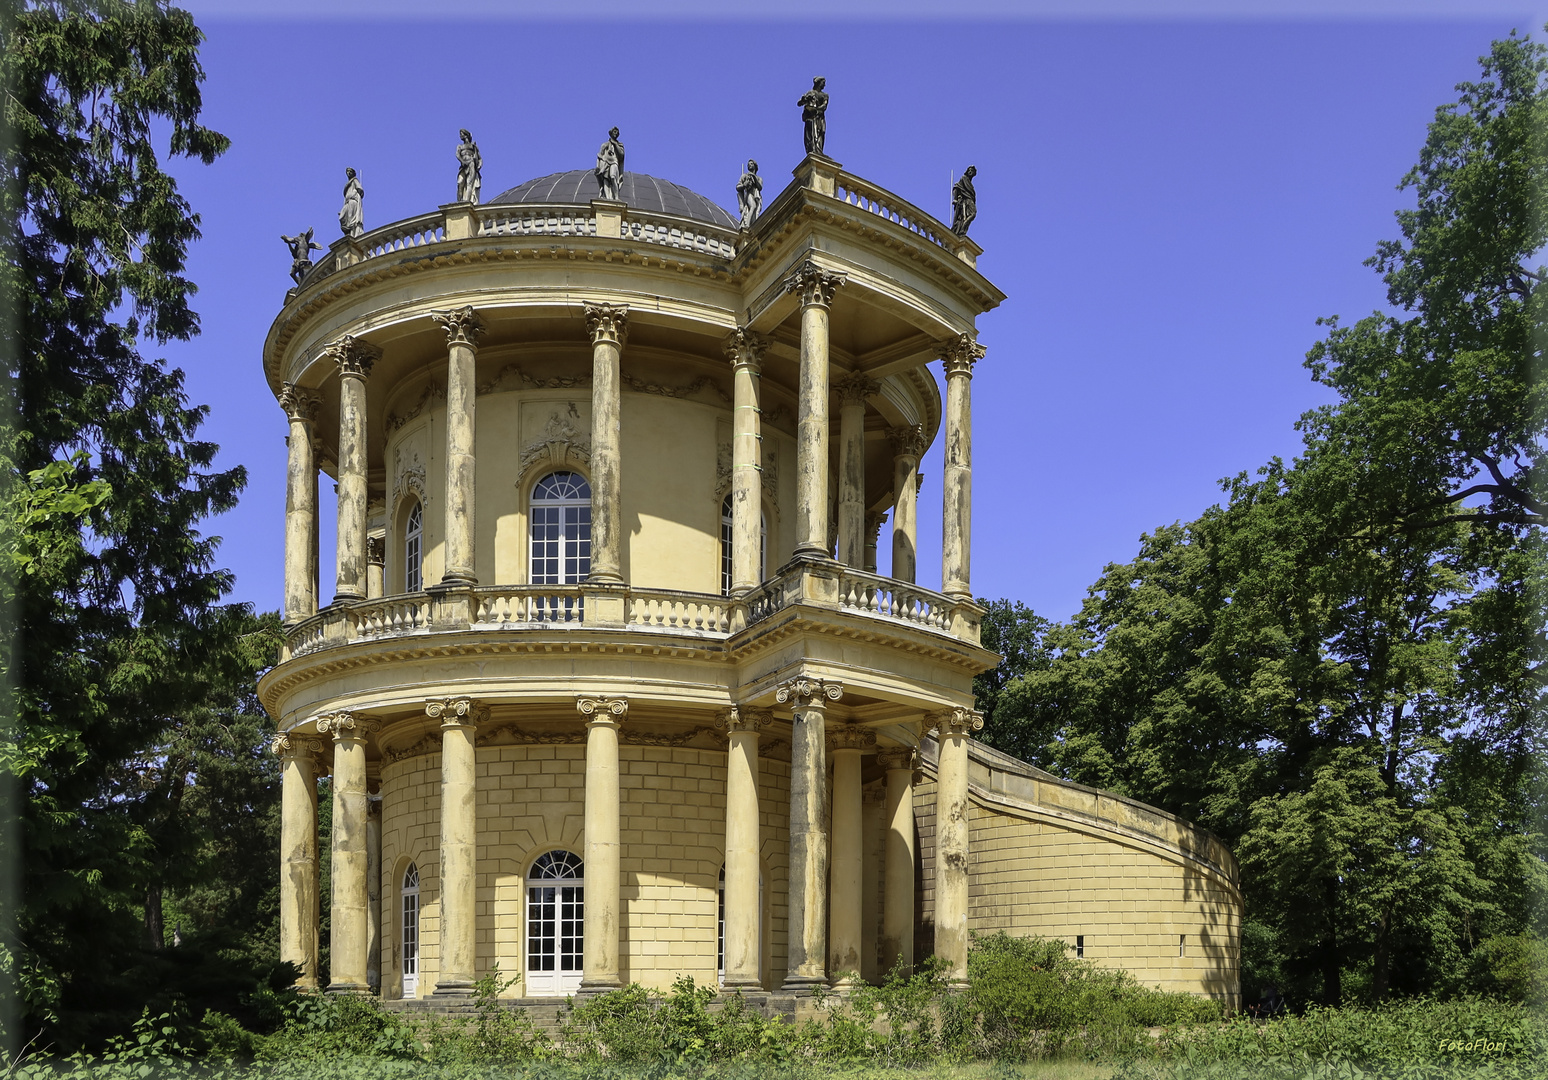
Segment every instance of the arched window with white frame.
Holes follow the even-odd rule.
[[[419,961],[419,896],[420,890],[417,864],[409,863],[401,882],[401,919],[402,935],[401,949],[402,963],[402,997],[408,999],[417,997]]]
[[[590,573],[591,537],[591,492],[588,481],[580,474],[569,470],[547,473],[534,485],[530,505],[529,582],[534,585],[574,585],[583,582]],[[581,618],[579,597],[538,597],[539,618],[556,621],[574,621]]]
[[[423,517],[422,504],[415,500],[406,518],[403,547],[404,565],[404,592],[417,592],[423,590]]]
[[[584,935],[584,869],[582,860],[570,851],[554,850],[538,856],[527,875],[526,953],[526,994],[533,997],[557,997],[576,993],[583,975]]]
[[[720,526],[721,576],[722,595],[730,596],[733,580],[733,552],[734,548],[732,496],[729,492],[722,501]],[[759,582],[767,578],[766,566],[767,525],[765,516],[760,507],[760,529],[758,567]]]

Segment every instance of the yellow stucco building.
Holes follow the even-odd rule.
[[[1240,900],[1233,856],[1208,833],[1135,801],[1065,783],[976,742],[972,677],[992,666],[970,589],[971,374],[983,357],[974,322],[1004,297],[975,267],[980,247],[894,195],[813,152],[746,226],[696,192],[641,174],[561,173],[337,241],[291,292],[264,342],[265,375],[289,418],[284,655],[259,685],[283,762],[282,951],[317,986],[319,911],[331,904],[330,988],[399,998],[458,997],[497,962],[526,998],[556,997],[637,982],[664,988],[679,974],[749,992],[791,993],[872,978],[932,950],[962,979],[971,931],[1063,937],[1088,959],[1129,969],[1144,983],[1235,1001]],[[916,502],[921,454],[944,440],[942,591],[915,583]],[[337,564],[318,574],[319,472],[337,483]],[[318,852],[317,781],[332,773],[331,853]],[[875,549],[886,518],[892,577],[877,575]],[[331,858],[331,897],[319,897],[319,858]],[[943,361],[945,396],[928,366]]]

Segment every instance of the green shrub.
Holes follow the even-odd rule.
[[[272,1035],[254,1037],[253,1056],[257,1061],[291,1061],[322,1062],[359,1056],[397,1060],[408,1060],[420,1057],[424,1049],[415,1037],[413,1026],[401,1017],[380,1008],[373,999],[351,995],[301,994],[289,1005],[289,1014],[280,1029]]]
[[[1507,1001],[1534,1004],[1540,1006],[1548,1005],[1548,942],[1535,935],[1525,934],[1513,936],[1497,936],[1484,940],[1472,954],[1472,977],[1474,984],[1486,993]]]

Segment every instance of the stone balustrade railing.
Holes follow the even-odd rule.
[[[739,599],[683,591],[637,588],[631,586],[551,585],[486,586],[397,595],[335,606],[287,629],[287,657],[296,658],[337,646],[455,630],[489,631],[594,628],[725,640],[798,604],[905,626],[978,644],[979,609],[917,586],[849,569],[827,560],[808,560]]]
[[[372,231],[361,237],[359,244],[367,260],[407,249],[438,242],[445,237],[444,217],[439,211],[388,225]]]
[[[735,255],[737,235],[735,231],[681,218],[655,214],[630,208],[624,214],[621,229],[624,238],[697,252],[729,260]]]
[[[477,210],[477,235],[481,237],[492,236],[594,236],[598,233],[596,216],[589,206],[526,204],[480,206]]]
[[[898,196],[847,172],[839,171],[836,177],[836,199],[877,215],[906,229],[960,257],[971,242],[952,233],[948,226]]]

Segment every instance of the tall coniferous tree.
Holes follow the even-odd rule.
[[[210,670],[244,613],[218,607],[230,577],[213,566],[214,541],[197,530],[200,520],[231,506],[245,479],[242,469],[213,470],[216,447],[196,435],[206,410],[187,404],[180,372],[141,350],[199,331],[183,262],[200,222],[160,164],[158,133],[170,154],[211,162],[228,147],[226,138],[200,124],[200,33],[189,16],[158,0],[6,0],[0,8],[0,86],[5,96],[0,188],[5,373],[16,409],[0,432],[4,469],[3,566],[10,609],[2,657],[11,694],[2,751],[19,822],[6,873],[21,865],[0,957],[17,1009],[35,1023],[57,1022],[92,985],[111,980],[126,963],[126,944],[142,940],[141,911],[157,859],[130,763],[156,746],[169,716],[190,711],[209,683],[178,674]]]

